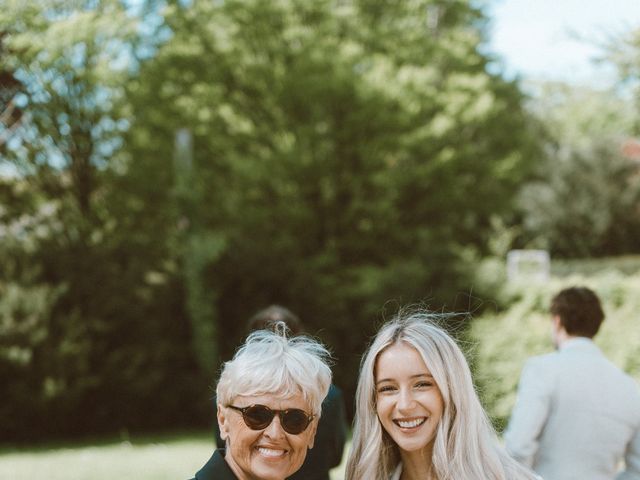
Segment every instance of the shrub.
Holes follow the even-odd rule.
[[[640,273],[628,276],[608,269],[602,273],[589,276],[575,275],[562,278],[554,277],[547,283],[511,283],[504,288],[501,297],[503,301],[510,302],[504,312],[487,312],[473,321],[469,333],[473,347],[472,360],[477,386],[483,402],[496,426],[500,430],[506,425],[515,401],[517,385],[522,368],[527,358],[552,351],[548,306],[553,295],[560,289],[575,285],[585,285],[597,292],[603,304],[606,318],[595,341],[609,359],[640,382],[640,330],[637,325],[640,308]]]

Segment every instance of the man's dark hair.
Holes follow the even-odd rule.
[[[596,294],[588,288],[584,287],[570,287],[562,290],[552,298],[550,310],[552,315],[558,315],[561,323],[569,335],[576,336],[581,336],[591,338],[596,335],[605,316],[598,298]]]
[[[290,330],[291,334],[296,335],[303,333],[303,326],[299,318],[292,312],[286,308],[278,305],[272,305],[258,312],[250,318],[247,327],[249,332],[262,329],[273,329],[273,328],[277,322],[284,322]]]

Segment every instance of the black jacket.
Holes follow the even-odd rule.
[[[224,459],[225,449],[217,449],[205,465],[197,472],[192,480],[237,480],[237,478],[227,463]]]

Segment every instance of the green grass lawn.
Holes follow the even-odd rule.
[[[149,437],[124,441],[105,441],[71,445],[40,446],[28,449],[8,449],[0,450],[0,480],[24,480],[36,478],[46,478],[50,480],[116,480],[134,479],[141,480],[150,479],[165,480],[188,479],[200,468],[209,457],[215,445],[210,434],[203,433],[175,436]]]
[[[187,480],[206,462],[215,446],[210,433],[200,433],[136,439],[128,441],[105,441],[71,445],[60,445],[19,449],[0,449],[0,480],[29,480],[37,478],[45,478],[49,480]],[[332,480],[343,480],[344,462],[332,472]]]

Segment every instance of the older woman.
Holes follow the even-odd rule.
[[[509,457],[500,446],[474,390],[469,367],[461,350],[450,336],[434,323],[434,317],[424,314],[400,315],[379,330],[362,361],[356,396],[356,409],[352,445],[347,466],[346,480],[413,480],[440,479],[527,480],[537,478]]]
[[[195,476],[195,480],[283,480],[299,469],[305,458],[308,449],[312,447],[323,400],[327,394],[331,380],[331,370],[327,363],[329,355],[324,346],[309,338],[300,336],[288,338],[284,324],[278,324],[274,331],[262,330],[253,332],[231,360],[224,365],[217,387],[217,417],[225,448],[216,450],[210,460]]]

